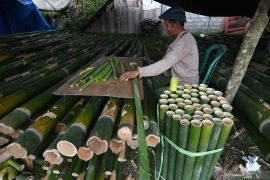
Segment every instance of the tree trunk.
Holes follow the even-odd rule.
[[[250,21],[250,25],[249,26],[246,34],[245,35],[239,51],[236,59],[233,71],[226,89],[225,96],[231,104],[244,76],[250,61],[252,57],[258,42],[269,20],[268,16],[267,15],[270,4],[270,0],[261,0],[258,6],[254,16]]]

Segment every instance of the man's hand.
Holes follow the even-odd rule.
[[[126,81],[130,79],[130,78],[134,78],[138,76],[139,76],[140,72],[139,74],[139,70],[136,70],[132,71],[128,71],[121,75],[120,78],[121,81]]]

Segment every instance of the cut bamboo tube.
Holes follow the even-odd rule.
[[[163,133],[164,133],[165,120],[165,116],[167,111],[169,108],[169,106],[167,105],[160,105],[159,110],[159,120],[160,132]]]
[[[217,149],[219,148],[223,148],[225,144],[230,133],[232,127],[234,123],[233,123],[232,119],[228,118],[225,118],[221,121],[223,122],[221,131],[215,148]],[[214,153],[212,158],[211,161],[206,177],[207,180],[211,177],[214,171],[214,168],[222,152],[223,151],[216,153]]]
[[[62,137],[64,133],[65,132],[61,133],[53,140],[53,141],[44,152],[43,155],[43,156],[45,160],[46,161],[52,164],[59,164],[63,161],[63,157],[62,159],[61,155],[57,149],[57,147],[56,147],[59,140],[61,140]]]
[[[125,141],[132,138],[132,135],[134,127],[135,115],[134,117],[135,110],[134,101],[131,99],[125,99],[123,103],[123,107],[122,107],[118,132],[117,130],[118,137],[124,141]]]
[[[92,180],[93,176],[94,178],[95,167],[97,163],[98,159],[98,156],[97,155],[93,155],[93,158],[89,161],[86,174],[85,179],[86,180]]]
[[[88,128],[92,126],[94,122],[96,116],[99,112],[102,106],[105,99],[104,97],[91,97],[87,103],[77,117],[74,123],[70,126],[69,130],[68,130],[57,144],[57,148],[60,153],[66,156],[71,157],[75,156],[77,152],[77,148],[79,148],[85,138]]]
[[[197,120],[191,120],[191,123],[189,131],[188,139],[187,150],[191,152],[197,152],[197,150],[199,143],[200,135],[202,126],[202,122]],[[191,157],[187,156],[185,158],[183,175],[182,178],[184,180],[189,180],[192,178],[192,174],[195,161],[195,157]]]
[[[114,161],[117,156],[116,155],[116,154],[109,150],[107,153],[108,153],[105,166],[105,175],[106,175],[110,176],[112,173]]]
[[[83,146],[79,148],[77,154],[80,159],[84,161],[89,161],[93,156],[93,151],[88,147]]]
[[[56,126],[55,131],[57,133],[59,133],[65,130],[70,122],[75,118],[81,109],[83,105],[83,103],[85,99],[83,98],[81,99],[80,99],[68,113],[60,120]]]
[[[186,149],[187,144],[188,140],[188,135],[189,131],[190,121],[186,119],[182,119],[181,121],[180,119],[180,125],[178,135],[178,140],[177,144],[180,148],[185,149]],[[184,167],[185,155],[181,153],[177,152],[176,155],[174,175],[175,178],[182,179]]]
[[[133,134],[132,139],[127,140],[127,145],[134,150],[138,148],[138,136],[136,128],[135,127]]]
[[[83,161],[81,159],[77,159],[77,160],[73,169],[72,174],[73,177],[78,177],[82,167]]]
[[[171,123],[170,137],[169,138],[173,143],[177,144],[179,126],[180,122],[180,120],[183,118],[179,115],[173,115]],[[168,178],[169,180],[173,180],[174,179],[174,175],[176,154],[176,149],[175,149],[171,147],[169,149],[169,157],[168,174]]]
[[[4,179],[5,176],[11,171],[12,171],[13,168],[9,166],[7,166],[3,168],[0,170],[0,179]]]
[[[166,179],[168,178],[168,171],[169,155],[169,151],[170,147],[168,142],[166,140],[164,143],[164,153],[162,173],[162,177]],[[172,117],[176,114],[172,111],[168,111],[166,112],[165,123],[165,130],[164,135],[169,138],[170,137],[171,129]]]
[[[216,149],[216,145],[219,137],[220,135],[221,130],[223,122],[222,120],[218,118],[213,118],[214,126],[211,137],[207,150],[210,151]],[[213,154],[210,154],[205,156],[204,161],[200,174],[200,179],[203,180],[205,179],[208,169],[210,165]]]
[[[158,126],[156,122],[154,121],[150,121],[149,123],[149,127],[146,131],[146,140],[147,146],[153,147],[157,147],[155,146],[160,143],[160,136]]]
[[[40,117],[20,136],[12,143],[7,147],[7,152],[11,154],[16,158],[26,158],[27,155],[29,155],[33,154],[41,143],[44,138],[46,138],[53,129],[57,123],[63,116],[74,104],[78,99],[78,97],[70,96],[65,96],[67,97],[63,97],[58,101],[45,113]]]
[[[29,121],[31,117],[39,112],[45,107],[46,107],[56,101],[59,97],[56,96],[51,93],[56,90],[63,81],[59,82],[61,83],[58,83],[51,88],[45,91],[36,97],[32,99],[24,104],[22,106],[18,107],[5,116],[0,120],[0,132],[4,133],[5,134],[10,134],[14,132],[15,130],[19,128],[28,121]]]
[[[118,112],[120,104],[120,99],[118,98],[112,98],[110,99],[109,99],[105,107],[104,107],[100,117],[98,119],[95,125],[91,131],[90,135],[87,141],[87,145],[93,150],[93,152],[99,155],[106,152],[108,150],[109,144],[109,139],[110,141],[112,135],[115,122]]]
[[[110,142],[109,146],[112,152],[116,154],[120,153],[124,147],[125,143],[125,142],[118,137],[116,129],[113,136],[113,137],[110,141]],[[118,128],[117,129],[118,131]]]
[[[213,127],[214,127],[214,123],[212,121],[208,120],[203,120],[202,123],[203,124],[200,137],[199,144],[197,151],[198,152],[205,152],[207,149],[212,133]],[[200,157],[196,157],[196,159],[193,170],[192,176],[192,180],[199,180],[202,167],[204,160],[204,156],[198,156]]]

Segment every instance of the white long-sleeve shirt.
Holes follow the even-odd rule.
[[[145,77],[158,75],[166,71],[171,67],[171,72],[172,76],[178,77],[180,84],[199,84],[199,72],[198,74],[199,58],[198,49],[196,41],[192,34],[186,31],[182,31],[178,36],[169,46],[163,58],[157,62],[147,66],[143,67],[137,67],[140,73],[140,77]]]

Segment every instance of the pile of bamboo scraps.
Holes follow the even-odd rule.
[[[162,161],[162,170],[159,172],[162,177],[166,179],[174,179],[174,177],[180,177],[180,179],[209,179],[213,173],[215,165],[217,162],[234,123],[232,119],[234,117],[231,113],[232,107],[223,96],[223,93],[207,86],[208,85],[203,84],[198,85],[191,85],[179,86],[175,92],[165,90],[164,93],[160,95],[159,106],[159,126],[164,139],[164,147],[157,152],[161,157]]]
[[[79,87],[78,91],[82,91],[90,85],[95,82],[102,82],[107,81],[112,75],[114,79],[117,79],[117,72],[120,72],[116,70],[119,65],[121,68],[121,73],[125,73],[125,69],[122,61],[120,61],[117,59],[113,57],[109,57],[111,58],[105,63],[100,65],[95,66],[91,66],[84,69],[79,73],[80,76],[70,84],[71,89],[72,88],[75,87]]]

